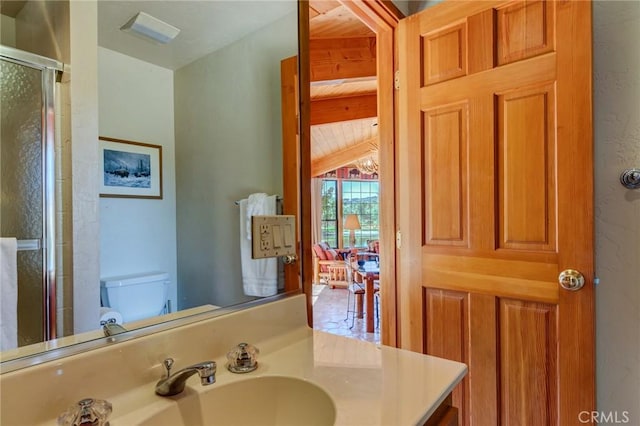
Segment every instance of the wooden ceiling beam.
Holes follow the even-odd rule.
[[[310,55],[311,81],[321,81],[376,76],[376,37],[355,37],[351,38],[310,39]]]
[[[370,154],[372,148],[372,144],[377,142],[377,139],[368,139],[357,143],[341,150],[316,159],[312,159],[311,164],[311,176],[316,177],[328,172],[353,163],[357,160],[365,157]]]
[[[377,94],[365,94],[355,96],[335,98],[312,100],[311,105],[310,124],[315,125],[359,119],[368,118],[377,116]]]
[[[394,5],[392,1],[386,0],[369,1],[367,0],[338,0],[341,4],[356,16],[366,25],[374,31],[383,31],[391,27],[396,28],[400,19],[404,18],[404,14]]]
[[[336,0],[309,0],[310,17],[312,18],[315,16],[328,13],[328,12],[341,6],[341,3]]]

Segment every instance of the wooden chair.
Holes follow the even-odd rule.
[[[364,317],[364,298],[366,293],[364,277],[359,272],[358,258],[356,253],[351,253],[345,262],[349,265],[348,273],[350,283],[348,287],[349,293],[347,303],[347,316],[344,321],[351,319],[351,324],[350,328],[353,328],[356,316],[360,319]],[[375,280],[373,289],[374,305],[374,313],[368,312],[365,314],[370,315],[374,314],[376,319],[376,323],[379,324],[379,302],[380,284],[379,280]],[[353,302],[351,302],[351,295],[353,295]]]
[[[363,282],[357,279],[358,275],[356,272],[358,268],[356,253],[351,253],[345,261],[346,271],[348,282],[347,308],[345,321],[351,320],[351,324],[350,328],[354,327],[356,315],[359,318],[363,318],[365,289]]]
[[[347,288],[346,269],[346,265],[343,259],[335,259],[337,251],[333,249],[326,250],[321,246],[326,245],[327,248],[329,246],[324,243],[313,244],[313,271],[314,277],[313,282],[317,284],[323,282],[332,287],[330,288],[340,287]],[[330,254],[327,252],[333,252]]]
[[[380,303],[381,299],[380,288],[380,284],[379,280],[375,280],[374,283],[374,305],[376,321],[376,327],[379,327],[380,315]]]
[[[348,271],[348,267],[344,261],[324,261],[329,263],[327,263],[327,285],[331,287],[332,289],[338,287],[348,287],[349,283]]]

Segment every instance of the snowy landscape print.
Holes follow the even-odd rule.
[[[136,188],[151,188],[151,156],[146,154],[104,149],[104,186]]]

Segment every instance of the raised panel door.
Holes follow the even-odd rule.
[[[397,30],[399,66],[397,167],[398,181],[397,217],[402,237],[398,276],[399,346],[464,362],[469,365],[469,375],[454,393],[454,404],[460,409],[462,425],[579,425],[579,412],[594,410],[594,338],[591,76],[591,5],[587,2],[518,1],[446,1],[402,20]],[[579,292],[560,289],[557,274],[568,268],[581,270],[587,283]]]

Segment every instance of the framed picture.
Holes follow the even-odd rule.
[[[100,158],[100,197],[140,198],[157,199],[162,199],[162,146],[105,137],[100,136],[99,140]]]

